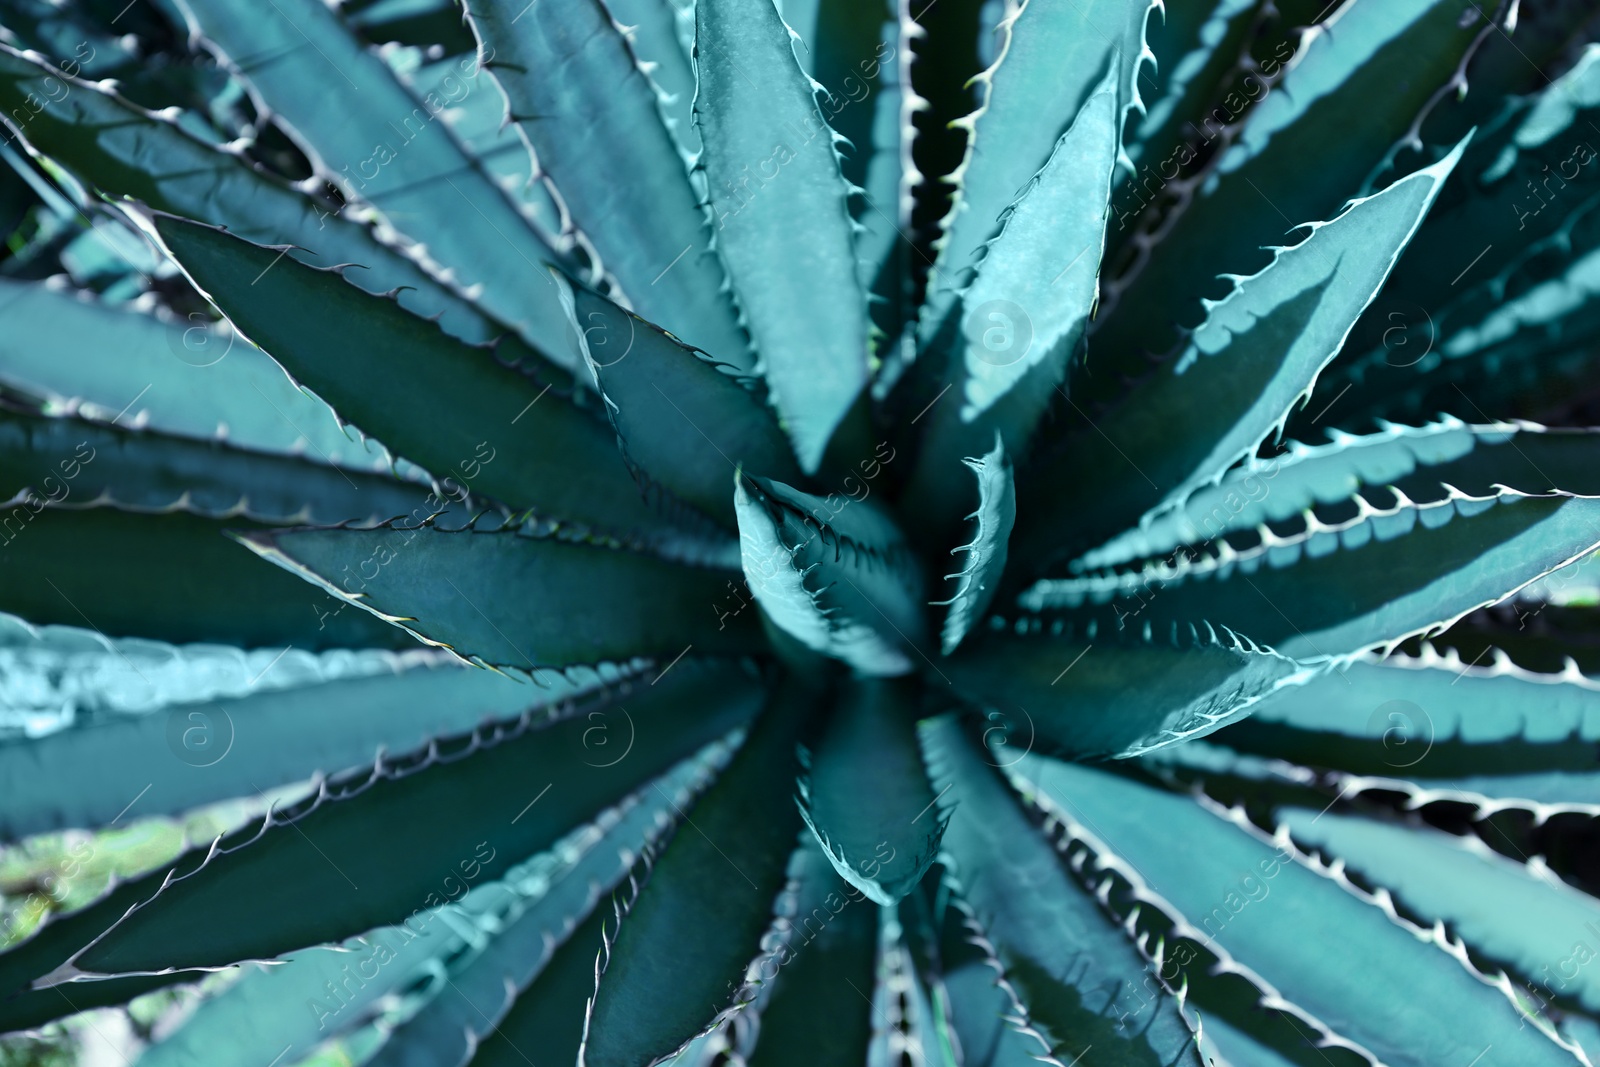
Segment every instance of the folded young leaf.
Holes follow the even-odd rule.
[[[819,108],[814,85],[795,60],[790,34],[773,5],[742,0],[704,0],[696,4],[696,122],[704,144],[702,162],[709,182],[716,246],[726,263],[762,371],[804,471],[814,473],[833,434],[867,382],[869,320],[865,290],[859,275],[848,201],[850,187],[842,176],[832,133]]]
[[[1038,582],[1018,599],[1023,609],[1070,612],[1109,603],[1121,627],[1132,623],[1157,629],[1202,618],[1228,627],[1300,661],[1338,662],[1370,649],[1388,649],[1408,637],[1436,631],[1593,551],[1600,542],[1600,500],[1557,496],[1527,497],[1510,491],[1479,499],[1448,490],[1443,500],[1425,506],[1404,502],[1382,512],[1363,503],[1352,520],[1332,526],[1313,521],[1306,533],[1289,539],[1271,538],[1243,553],[1220,541],[1213,557],[1181,552],[1173,560],[1124,574]]]
[[[864,675],[899,675],[912,671],[922,643],[923,603],[920,573],[907,545],[892,520],[863,498],[818,497],[778,482],[740,476],[735,489],[743,570],[750,590],[767,616],[781,630],[813,650],[843,660]]]
[[[809,753],[807,773],[800,781],[801,813],[838,874],[876,903],[892,905],[915,887],[935,859],[943,826],[917,750],[915,689],[902,681],[862,679],[845,682],[821,741]]]
[[[1196,1039],[1177,999],[1161,988],[1154,1003],[1134,1003],[1130,992],[1143,986],[1149,965],[1134,944],[1091,893],[1069,879],[1055,851],[1021,809],[997,770],[951,714],[922,724],[922,747],[948,823],[942,850],[953,860],[952,877],[970,911],[980,923],[994,958],[1026,1018],[1061,1063],[1096,1047],[1109,1059],[1203,1067]]]
[[[791,481],[800,477],[787,441],[771,410],[764,404],[757,381],[736,379],[734,368],[686,346],[606,298],[558,278],[582,361],[606,406],[624,456],[647,495],[660,488],[731,528],[737,528],[733,502],[727,488],[730,474],[739,471]]]
[[[726,362],[748,369],[748,348],[711,243],[712,233],[682,158],[664,122],[654,88],[612,15],[599,0],[530,5],[522,0],[468,0],[465,13],[508,103],[507,120],[516,124],[557,186],[576,224],[597,250],[603,268],[617,279],[630,304],[640,315]]]
[[[646,505],[616,452],[606,425],[562,396],[543,396],[552,386],[498,361],[491,349],[469,346],[389,300],[362,291],[333,271],[311,267],[206,226],[162,215],[154,221],[157,232],[194,281],[250,339],[270,353],[297,381],[334,405],[341,415],[435,475],[519,507],[531,506],[539,517],[575,521],[637,543],[661,525],[660,513]],[[283,315],[285,306],[301,309],[297,315]]]
[[[337,13],[316,0],[276,0],[265,8],[246,0],[186,0],[185,11],[197,40],[245,78],[262,103],[289,131],[326,179],[336,184],[348,199],[373,204],[395,228],[423,247],[427,257],[463,286],[478,289],[480,305],[545,353],[559,350],[565,321],[545,267],[566,255],[548,244],[477,162],[469,158],[438,117],[446,101],[412,97],[380,57],[366,49],[341,22]],[[337,84],[340,106],[329,106],[327,91]]]
[[[1041,562],[1126,529],[1147,512],[1172,506],[1256,450],[1304,400],[1392,269],[1466,146],[1464,142],[1443,159],[1371,197],[1354,201],[1332,221],[1310,225],[1310,235],[1298,245],[1278,250],[1270,264],[1253,277],[1239,279],[1227,299],[1207,304],[1207,316],[1175,363],[1158,368],[1094,426],[1078,431],[1054,457],[1038,463],[1021,488],[1023,523],[1018,532],[1018,555]]]
[[[1097,840],[1114,869],[1131,874],[1160,898],[1159,908],[1185,921],[1182,932],[1249,969],[1292,1011],[1327,1028],[1344,1044],[1372,1060],[1400,1067],[1428,1067],[1447,1062],[1467,1062],[1490,1046],[1519,1065],[1572,1064],[1572,1054],[1518,1012],[1505,989],[1484,980],[1435,933],[1414,927],[1328,870],[1250,825],[1242,812],[1226,812],[1207,799],[1179,795],[1088,766],[1028,755],[1015,768],[1019,787]],[[1166,828],[1160,836],[1147,832],[1152,823]],[[1306,944],[1319,944],[1319,953],[1307,955]]]
[[[731,625],[717,618],[716,605],[724,596],[729,572],[681,565],[644,554],[549,536],[531,536],[513,529],[448,531],[430,526],[418,529],[293,529],[239,534],[239,540],[266,559],[425,641],[481,663],[518,668],[556,667],[637,656],[657,656],[665,661],[696,647],[701,654],[757,652],[763,645],[754,613],[737,617]]]
[[[595,972],[597,982],[584,1027],[584,1045],[579,1061],[592,1067],[612,1067],[663,1061],[713,1024],[722,1013],[746,1003],[745,972],[758,953],[802,825],[793,798],[797,738],[814,699],[791,683],[780,685],[728,768],[686,815],[685,822],[641,879],[636,897],[620,904]]]
[[[942,652],[947,655],[956,649],[970,630],[981,621],[1001,582],[1008,556],[1008,541],[1017,515],[1012,469],[1002,442],[997,439],[994,450],[980,458],[969,458],[962,460],[977,476],[979,507],[968,519],[972,530],[972,540],[952,551],[952,555],[965,554],[958,573],[945,576],[957,586],[948,606],[941,634]]]
[[[759,707],[762,686],[739,664],[690,661],[679,664],[654,685],[639,685],[558,709],[565,714],[552,721],[548,710],[511,725],[490,726],[325,782],[315,796],[270,815],[263,825],[247,827],[142,878],[119,885],[96,904],[57,919],[0,957],[0,988],[44,987],[89,976],[181,968],[220,968],[242,960],[267,958],[389,924],[456,898],[475,880],[493,878],[744,721]],[[405,826],[406,848],[398,851],[372,825]]]

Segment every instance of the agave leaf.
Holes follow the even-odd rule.
[[[1164,8],[1160,22],[1153,22],[1147,29],[1148,46],[1155,59],[1151,80],[1156,85],[1145,102],[1144,112],[1129,132],[1126,152],[1136,172],[1130,185],[1137,197],[1138,181],[1155,176],[1159,181],[1165,168],[1173,164],[1185,138],[1184,127],[1203,119],[1218,101],[1225,77],[1242,62],[1250,32],[1262,14],[1260,0],[1212,0]]]
[[[1028,559],[1046,558],[1074,533],[1094,542],[1128,527],[1144,513],[1175,504],[1249,454],[1284,423],[1292,409],[1303,400],[1381,286],[1460,156],[1464,142],[1445,158],[1367,199],[1355,200],[1331,222],[1311,225],[1311,234],[1298,245],[1280,250],[1259,274],[1239,280],[1227,299],[1208,305],[1208,316],[1174,364],[1156,370],[1097,424],[1083,430],[1024,482],[1019,554]]]
[[[115,718],[25,741],[0,743],[0,841],[53,830],[102,826],[116,819],[137,795],[139,815],[175,815],[209,804],[372,763],[378,750],[406,752],[424,745],[433,737],[467,732],[485,721],[512,719],[528,708],[580,696],[617,676],[617,670],[542,676],[536,686],[492,672],[461,667],[433,653],[409,652],[387,673],[191,703],[173,703],[157,711]],[[152,782],[150,767],[165,769]]]
[[[306,651],[335,647],[416,647],[410,638],[363,613],[343,610],[332,598],[261,566],[228,540],[224,530],[257,527],[246,517],[219,519],[182,510],[143,514],[106,506],[83,508],[55,506],[32,494],[0,504],[0,608],[35,623],[82,626],[110,636],[136,636],[179,643],[206,641],[252,647],[295,647]]]
[[[508,120],[517,124],[559,189],[574,221],[598,251],[603,267],[618,280],[632,307],[646,318],[727,362],[746,366],[748,344],[738,324],[711,241],[712,234],[678,150],[658,108],[655,91],[617,24],[600,0],[529,6],[521,0],[469,0],[465,11],[508,104]]]
[[[1299,844],[1312,846],[1328,860],[1343,860],[1346,869],[1389,891],[1411,914],[1444,923],[1447,929],[1484,957],[1510,969],[1540,1001],[1555,996],[1572,999],[1590,1011],[1600,1010],[1600,981],[1581,966],[1570,967],[1574,958],[1591,959],[1600,940],[1600,901],[1564,883],[1539,860],[1523,864],[1493,852],[1476,837],[1458,837],[1423,826],[1413,826],[1351,815],[1291,808],[1278,811],[1275,819]]]
[[[911,654],[921,652],[922,601],[920,573],[899,531],[887,516],[863,498],[818,497],[778,482],[740,476],[735,491],[743,569],[749,588],[771,622],[810,649],[843,660],[861,673],[876,675],[905,674],[913,668]]]
[[[1097,86],[1045,163],[1002,216],[1000,232],[987,244],[973,280],[961,296],[959,326],[952,322],[934,346],[949,345],[961,355],[950,357],[947,375],[953,397],[931,409],[920,462],[908,493],[921,512],[935,514],[937,500],[948,497],[948,470],[956,458],[976,454],[1000,434],[1009,453],[1025,456],[1037,426],[1078,351],[1097,298],[1100,261],[1104,249],[1111,180],[1119,154],[1121,117],[1114,68]]]
[[[762,646],[754,614],[711,628],[729,573],[683,566],[643,554],[548,536],[530,536],[512,529],[447,531],[432,526],[419,529],[297,529],[241,534],[240,540],[266,559],[428,642],[482,663],[528,669],[657,654],[666,659],[697,647],[702,654],[754,652]]]
[[[685,822],[643,876],[635,898],[620,904],[596,969],[597,983],[584,1026],[584,1047],[578,1059],[591,1067],[654,1062],[669,1057],[710,1026],[721,1010],[743,1003],[745,970],[759,952],[801,825],[791,794],[797,766],[795,744],[812,699],[792,684],[783,684],[724,773],[684,816]]]
[[[246,449],[282,453],[305,452],[328,463],[354,470],[389,469],[381,452],[347,436],[328,406],[296,388],[269,357],[198,315],[187,321],[170,321],[82,298],[53,284],[21,283],[0,277],[0,307],[12,327],[0,334],[0,382],[45,401],[51,413],[77,410],[115,424],[133,424],[201,440],[221,438]]]
[[[264,1047],[307,1055],[332,1034],[364,1023],[378,999],[422,984],[410,997],[423,1003],[391,1033],[369,1062],[377,1067],[466,1061],[469,1039],[486,1039],[512,1005],[507,990],[524,988],[597,901],[631,866],[631,857],[656,834],[675,800],[684,800],[710,770],[706,754],[690,759],[562,839],[553,848],[508,871],[503,880],[474,888],[457,902],[368,933],[344,946],[346,953],[305,950],[284,963],[248,972],[242,980],[201,1004],[176,1033],[148,1049],[139,1067],[252,1067]],[[585,984],[573,1013],[580,1028]],[[571,1045],[575,1059],[578,1033]]]
[[[1502,795],[1525,777],[1539,775],[1580,783],[1596,771],[1594,748],[1600,741],[1600,685],[1572,669],[1554,676],[1521,670],[1502,656],[1480,664],[1466,664],[1425,647],[1423,656],[1361,657],[1337,673],[1315,679],[1302,690],[1279,692],[1257,704],[1250,719],[1215,738],[1237,750],[1353,774],[1413,778],[1427,786]],[[1539,708],[1537,717],[1525,714],[1530,706]],[[1569,794],[1568,801],[1593,800]]]
[[[324,783],[318,795],[181,857],[175,864],[119,886],[97,903],[44,925],[36,935],[0,956],[0,988],[16,989],[34,979],[40,987],[89,975],[226,965],[248,959],[263,959],[393,922],[461,895],[469,881],[492,876],[540,849],[754,714],[761,686],[738,664],[682,663],[658,682],[564,708],[564,718],[530,715],[512,726],[492,726]],[[374,825],[406,826],[406,847],[401,852],[371,830]],[[608,747],[625,733],[635,741],[620,759]]]
[[[727,0],[701,0],[696,5],[696,122],[704,144],[702,161],[709,184],[716,245],[724,260],[764,375],[804,471],[814,473],[833,434],[866,383],[869,321],[865,290],[858,273],[846,184],[827,122],[820,111],[814,85],[796,63],[789,31],[771,4]],[[765,191],[776,182],[782,193]]]
[[[1204,735],[1244,716],[1254,703],[1283,686],[1299,684],[1307,676],[1286,658],[1229,633],[1219,637],[1211,628],[1185,635],[1175,627],[1168,638],[1116,633],[1113,627],[1090,626],[1082,629],[1033,626],[980,634],[940,666],[955,691],[990,712],[991,734],[1018,748],[1034,745],[1076,757],[1132,756]]]
[[[942,651],[947,655],[956,649],[970,630],[981,620],[1000,584],[1007,561],[1009,537],[1016,518],[1016,504],[1012,470],[1002,442],[997,437],[995,448],[982,458],[967,458],[962,461],[974,471],[978,485],[979,508],[970,516],[972,539],[951,552],[965,554],[962,566],[956,574],[946,576],[956,587],[947,610],[941,634]]]
[[[787,480],[799,480],[800,476],[782,429],[756,392],[757,384],[735,379],[731,366],[717,363],[599,295],[560,280],[582,359],[605,403],[624,456],[647,495],[655,486],[735,529],[734,503],[727,489],[729,472],[740,470]]]
[[[1422,308],[1439,309],[1455,303],[1470,314],[1474,307],[1480,315],[1493,308],[1484,304],[1481,281],[1495,278],[1534,245],[1561,230],[1581,205],[1594,199],[1600,167],[1592,166],[1599,147],[1589,124],[1600,114],[1600,44],[1585,47],[1574,66],[1533,96],[1515,102],[1484,132],[1462,162],[1460,173],[1414,241],[1411,252],[1398,265],[1388,290],[1392,310],[1402,299]],[[1440,264],[1459,265],[1456,270],[1440,269]]]
[[[942,850],[953,860],[952,875],[1030,1023],[1055,1057],[1071,1057],[1096,1046],[1109,1055],[1134,1062],[1202,1065],[1194,1037],[1177,1000],[1161,995],[1147,1016],[1145,1003],[1135,1005],[1124,991],[1137,988],[1146,976],[1146,960],[1090,893],[1070,880],[1055,852],[1021,810],[999,774],[967,737],[952,715],[923,723],[922,744],[934,784],[950,793],[940,808],[949,817]]]
[[[471,33],[462,25],[461,12],[454,0],[375,0],[345,13],[345,19],[367,39],[376,42],[396,42],[420,48],[439,46],[449,57],[472,51],[474,44]]]
[[[862,678],[844,684],[828,728],[808,759],[808,773],[801,781],[801,812],[837,873],[873,901],[889,906],[916,887],[936,855],[943,824],[933,806],[934,796],[922,767],[915,733],[915,689],[903,682]]]
[[[866,992],[874,985],[878,943],[878,912],[865,901],[850,898],[829,860],[813,840],[797,850],[790,865],[795,909],[780,927],[780,943],[763,962],[760,977],[771,985],[763,991],[756,1045],[747,1060],[751,1067],[807,1067],[819,1063],[852,1063],[867,1048],[873,1032],[873,1005]]]
[[[1253,971],[1301,1016],[1317,1021],[1370,1059],[1403,1067],[1469,1060],[1491,1045],[1518,1064],[1572,1063],[1571,1053],[1524,1020],[1502,990],[1484,981],[1431,934],[1405,923],[1334,874],[1307,861],[1283,839],[1274,839],[1253,828],[1241,813],[1229,813],[1205,798],[1184,797],[1093,768],[1028,755],[1017,766],[1020,786],[1099,843],[1117,871],[1131,875],[1162,899],[1157,906],[1188,921],[1182,932]],[[1303,950],[1308,939],[1324,949],[1310,957]],[[1148,833],[1151,824],[1165,827],[1161,836]]]
[[[658,93],[658,103],[667,126],[685,161],[692,164],[701,147],[698,130],[694,128],[692,111],[696,84],[691,56],[693,32],[693,5],[676,3],[672,0],[611,0],[606,4],[614,20],[626,28],[630,48],[641,65],[647,67],[650,79]],[[698,192],[701,180],[697,173],[693,178]]]
[[[1387,424],[1379,432],[1358,436],[1334,432],[1332,443],[1312,447],[1290,441],[1283,454],[1267,459],[1249,457],[1217,481],[1194,492],[1177,507],[1153,516],[1073,563],[1074,569],[1098,569],[1165,554],[1182,546],[1212,542],[1225,535],[1295,518],[1318,505],[1344,505],[1360,493],[1382,498],[1387,487],[1418,503],[1441,499],[1447,484],[1471,495],[1484,495],[1501,486],[1529,493],[1560,491],[1589,495],[1599,492],[1593,459],[1600,437],[1588,431],[1546,430],[1529,423],[1470,425],[1448,416],[1423,428]]]
[[[1095,374],[1112,386],[1120,373],[1141,374],[1146,351],[1165,354],[1178,338],[1178,331],[1201,318],[1201,298],[1214,295],[1219,271],[1240,274],[1259,270],[1264,258],[1260,249],[1276,244],[1294,220],[1329,218],[1352,190],[1370,190],[1377,178],[1387,175],[1396,153],[1407,144],[1479,40],[1493,31],[1495,11],[1472,0],[1396,0],[1392,3],[1344,5],[1330,21],[1270,57],[1261,72],[1286,71],[1274,89],[1257,79],[1254,104],[1238,136],[1229,142],[1140,272],[1111,289],[1106,310],[1117,309],[1094,339],[1101,355]],[[1182,149],[1180,164],[1217,140],[1220,127]],[[1336,138],[1341,150],[1324,160],[1329,137]],[[1237,101],[1240,109],[1249,104],[1248,85]],[[1303,162],[1314,157],[1320,165],[1308,169]]]
[[[424,1067],[441,1062],[495,1062],[498,1056],[528,1048],[578,1057],[585,1003],[593,989],[593,964],[602,942],[599,926],[573,934],[586,916],[597,915],[601,922],[613,916],[607,895],[629,873],[641,851],[651,851],[726,759],[725,751],[701,757],[639,791],[619,816],[595,824],[605,835],[595,842],[529,905],[506,915],[504,927],[483,950],[457,967],[450,986],[398,1029],[370,1063],[375,1067]],[[560,958],[569,945],[588,967],[565,970]],[[549,1026],[562,1026],[561,1038],[550,1037]]]
[[[70,78],[53,65],[0,44],[0,105],[8,114],[21,108],[31,92],[38,100],[48,78],[69,87],[59,102],[31,117],[21,129],[32,148],[114,197],[131,197],[149,207],[225,227],[242,238],[265,243],[292,242],[301,250],[289,254],[326,264],[357,263],[363,267],[351,275],[352,282],[376,294],[402,288],[397,298],[407,309],[424,316],[439,314],[443,329],[470,342],[490,341],[509,331],[428,272],[420,263],[378,240],[371,227],[249,163],[242,155],[203,142],[170,117],[149,112],[116,95],[102,84]],[[221,353],[205,351],[203,330],[177,329],[172,333],[194,343],[187,361],[202,366]]]
[[[0,1034],[37,1030],[49,1023],[96,1008],[125,1004],[138,996],[182,982],[200,980],[205,976],[198,972],[177,972],[173,974],[110,979],[65,991],[59,987],[28,991],[8,997],[0,997]]]
[[[1526,497],[1511,492],[1475,499],[1449,489],[1442,501],[1420,506],[1405,502],[1381,512],[1364,505],[1353,520],[1333,527],[1314,522],[1306,533],[1289,539],[1272,538],[1243,554],[1222,543],[1216,556],[1182,553],[1170,564],[1160,563],[1127,574],[1039,582],[1018,600],[1031,611],[1111,603],[1121,626],[1133,620],[1151,628],[1201,618],[1235,629],[1298,660],[1334,661],[1444,627],[1473,610],[1497,602],[1528,583],[1594,551],[1600,503],[1588,498]]]
[[[1027,4],[1001,22],[999,57],[979,78],[982,101],[977,111],[960,122],[968,131],[966,154],[953,176],[960,189],[943,224],[945,229],[919,332],[925,346],[945,328],[970,280],[979,252],[996,234],[1008,206],[1046,164],[1074,116],[1079,116],[1104,79],[1114,86],[1112,125],[1120,131],[1122,119],[1140,100],[1136,73],[1148,53],[1144,41],[1146,19],[1154,5],[1143,0],[1087,0],[1067,5]],[[1070,260],[1089,240],[1084,234],[1069,252],[1059,247],[1054,251]],[[1088,204],[1090,210],[1104,209],[1104,183],[1100,194]],[[1097,164],[1090,173],[1097,181],[1108,182]]]
[[[216,441],[204,442],[73,418],[49,417],[0,405],[0,494],[11,500],[30,489],[36,499],[76,505],[92,501],[131,510],[164,510],[177,507],[217,519],[243,514],[260,521],[332,524],[347,521],[382,521],[405,515],[420,522],[445,506],[419,484],[376,473],[346,471],[302,458],[250,452]]]
[[[159,217],[155,228],[191,277],[251,339],[272,354],[301,383],[334,405],[343,416],[434,473],[515,505],[532,505],[538,515],[575,520],[630,537],[644,538],[661,519],[644,502],[614,450],[604,425],[560,396],[542,398],[551,385],[498,361],[491,350],[470,347],[389,301],[345,283],[339,274],[284,259],[279,252],[231,237],[222,231],[171,217]],[[302,314],[283,316],[283,307],[303,308]]]
[[[266,108],[278,118],[328,181],[334,182],[348,198],[370,203],[461,285],[480,288],[478,302],[494,317],[515,327],[529,343],[546,352],[560,351],[565,322],[544,265],[564,257],[541,237],[513,203],[437,119],[446,101],[415,99],[377,55],[366,50],[331,10],[317,0],[277,0],[265,10],[247,0],[185,0],[193,32],[219,59],[243,76]],[[339,85],[341,106],[330,108],[327,93],[329,85]]]

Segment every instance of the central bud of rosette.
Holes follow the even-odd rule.
[[[927,635],[925,583],[920,563],[891,516],[873,501],[835,494],[821,497],[773,480],[740,474],[736,479],[735,506],[740,534],[742,567],[750,589],[772,624],[813,651],[845,663],[862,675],[889,676],[910,673],[921,658]]]

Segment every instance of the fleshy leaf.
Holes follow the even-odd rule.
[[[947,655],[956,649],[970,630],[980,621],[999,587],[1007,562],[1009,538],[1016,518],[1016,504],[1012,470],[1002,442],[997,439],[994,450],[980,458],[967,458],[962,461],[974,471],[978,486],[978,508],[970,517],[972,540],[951,552],[964,555],[960,571],[945,578],[957,585],[950,601],[941,634],[942,651]]]
[[[745,970],[758,953],[801,828],[791,791],[797,764],[794,746],[805,715],[811,711],[811,697],[791,682],[783,682],[724,773],[685,816],[685,822],[642,878],[635,898],[620,905],[596,971],[597,985],[587,1013],[580,1062],[593,1067],[659,1062],[709,1027],[722,1011],[743,1003]]]
[[[735,489],[743,569],[749,588],[771,622],[812,650],[840,659],[864,674],[901,675],[914,668],[913,654],[920,652],[923,600],[919,573],[909,549],[890,518],[863,498],[818,497],[777,482],[740,476]]]
[[[846,182],[842,176],[832,133],[818,107],[814,85],[796,63],[789,31],[772,4],[733,0],[701,0],[696,5],[696,122],[704,144],[702,163],[709,182],[716,246],[726,262],[763,373],[803,469],[814,474],[832,435],[866,384],[869,322],[865,289],[858,274]],[[781,180],[781,195],[765,188]]]
[[[1088,890],[1071,882],[1055,851],[1029,820],[995,768],[948,715],[922,725],[922,745],[948,821],[943,850],[954,861],[951,876],[992,947],[992,951],[1031,1026],[1061,1063],[1096,1047],[1109,1058],[1138,1063],[1202,1065],[1196,1041],[1177,999],[1158,986],[1155,1004],[1133,1004],[1128,992],[1144,985],[1148,966],[1131,940]],[[1131,1027],[1120,1021],[1136,1011],[1139,1025]]]
[[[271,249],[237,239],[219,230],[170,217],[158,217],[155,228],[188,273],[249,338],[271,354],[299,382],[335,406],[342,416],[439,477],[452,479],[514,506],[532,506],[540,517],[576,520],[630,538],[643,538],[661,519],[644,502],[616,453],[604,423],[559,396],[543,397],[550,384],[497,361],[491,349],[469,346],[390,301],[351,286],[337,273],[300,264]],[[281,313],[286,306],[300,309],[294,316]]]
[[[644,554],[550,537],[529,536],[511,529],[447,531],[428,526],[420,529],[296,529],[243,534],[239,539],[265,558],[426,641],[482,663],[528,669],[655,654],[666,661],[697,646],[701,654],[753,652],[760,647],[759,631],[752,614],[713,629],[714,604],[722,598],[729,572],[678,565]]]
[[[1249,824],[1241,812],[1227,813],[1208,800],[1179,795],[1088,766],[1027,755],[1016,767],[1021,787],[1074,825],[1076,835],[1094,840],[1116,870],[1134,875],[1160,900],[1150,904],[1187,921],[1181,932],[1251,969],[1292,1010],[1318,1022],[1370,1059],[1400,1067],[1428,1067],[1447,1062],[1468,1062],[1489,1047],[1518,1064],[1572,1064],[1572,1054],[1520,1017],[1504,990],[1487,983],[1430,933],[1400,921],[1380,904]],[[1307,942],[1323,946],[1318,954],[1305,953]]]
[[[808,759],[808,774],[801,779],[801,812],[838,874],[878,904],[892,905],[914,888],[935,858],[943,826],[917,750],[915,691],[905,682],[864,678],[843,683],[829,725]]]
[[[1306,675],[1285,658],[1231,634],[1219,636],[1212,631],[1137,636],[1114,631],[1116,627],[1092,625],[1078,630],[1034,624],[1010,630],[997,628],[976,636],[940,666],[957,693],[990,712],[991,734],[1020,749],[1034,746],[1076,757],[1133,756],[1209,733],[1244,716],[1254,703],[1281,687],[1301,683]]]
[[[632,307],[642,316],[726,362],[745,366],[748,344],[738,324],[711,241],[712,235],[683,161],[659,110],[654,88],[608,9],[598,0],[531,6],[522,0],[468,0],[466,11],[487,63],[508,100],[508,120],[517,125],[560,190],[576,225],[596,248],[603,268],[617,278]]]
[[[535,852],[748,718],[758,707],[761,686],[738,664],[681,663],[657,683],[559,709],[563,717],[528,715],[512,726],[489,727],[324,783],[317,795],[182,857],[173,866],[125,883],[83,910],[53,920],[0,958],[0,989],[17,989],[36,978],[41,987],[90,975],[198,967],[213,968],[339,939],[447,901],[443,876],[491,877]],[[374,824],[406,827],[406,849],[371,831]],[[611,750],[632,737],[620,759]]]
[[[625,457],[647,494],[656,485],[733,529],[737,525],[732,499],[727,490],[729,474],[738,470],[789,480],[800,479],[785,436],[753,384],[734,378],[734,368],[711,360],[599,295],[560,279],[563,302],[567,305],[581,359],[605,403]]]
[[[1442,629],[1475,609],[1495,603],[1530,582],[1592,552],[1600,542],[1600,501],[1588,498],[1527,497],[1511,492],[1484,498],[1466,497],[1449,489],[1442,501],[1420,506],[1405,502],[1383,511],[1364,506],[1351,521],[1332,526],[1316,523],[1296,538],[1265,540],[1259,547],[1240,553],[1221,541],[1214,557],[1181,552],[1174,560],[1124,574],[1040,582],[1018,599],[1024,609],[1043,610],[1110,604],[1121,626],[1131,623],[1156,628],[1200,618],[1231,628],[1298,660],[1335,661],[1367,650],[1392,647],[1404,638]]]
[[[1257,275],[1239,280],[1228,298],[1208,305],[1207,317],[1173,365],[1158,368],[1112,411],[1078,434],[1053,458],[1040,464],[1021,489],[1023,524],[1019,532],[1018,555],[1034,561],[1084,542],[1096,542],[1127,528],[1144,513],[1173,504],[1218,476],[1280,429],[1294,407],[1306,397],[1388,275],[1459,158],[1464,142],[1444,159],[1366,199],[1355,200],[1333,221],[1314,225],[1303,242],[1277,252],[1272,262]]]
[[[243,77],[329,180],[353,200],[369,202],[463,286],[480,287],[479,304],[546,353],[557,350],[565,320],[544,265],[562,259],[438,119],[444,99],[417,99],[408,92],[381,58],[365,49],[328,7],[316,0],[275,0],[264,9],[249,0],[184,0],[196,37]],[[328,90],[338,85],[340,106],[329,106]]]

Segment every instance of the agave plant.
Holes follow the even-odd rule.
[[[3,0],[0,85],[8,255],[0,263],[0,669],[0,843],[34,865],[9,883],[0,956],[0,1030],[37,1032],[86,1009],[132,1005],[142,1064],[754,1064],[1545,1065],[1600,1056],[1600,915],[1590,822],[1600,810],[1600,656],[1594,655],[1600,444],[1586,424],[1600,338],[1600,57],[1586,4],[1411,0],[961,0],[431,0],[325,4],[318,0]],[[133,828],[167,827],[168,843],[136,867],[109,860]]]

